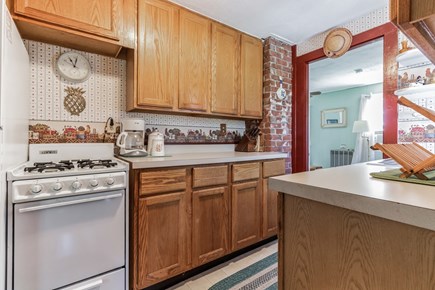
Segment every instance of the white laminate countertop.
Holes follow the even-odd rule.
[[[435,186],[424,185],[372,178],[368,173],[383,171],[390,169],[382,166],[370,165],[363,163],[352,165],[318,170],[269,178],[269,185],[271,189],[288,194],[372,215],[428,229],[435,230]]]
[[[183,166],[209,164],[235,162],[249,161],[273,159],[284,158],[288,156],[286,153],[274,152],[215,152],[176,154],[166,157],[129,157],[131,158],[123,157],[117,157],[130,163],[131,164],[130,169],[136,169],[155,168],[166,167]]]

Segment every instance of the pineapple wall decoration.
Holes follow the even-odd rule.
[[[76,88],[68,86],[64,90],[67,94],[64,100],[64,106],[67,111],[72,115],[74,115],[78,116],[86,107],[86,101],[83,95],[85,92],[83,89],[78,87]]]

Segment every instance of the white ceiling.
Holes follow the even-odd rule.
[[[292,0],[277,0],[273,1],[259,0],[170,0],[176,3],[252,35],[263,38],[273,35],[282,38],[291,43],[297,44],[319,33],[364,15],[374,10],[388,5],[388,0]]]
[[[309,91],[314,92],[319,91],[323,93],[368,85],[383,82],[383,40],[381,39],[353,49],[349,51],[339,58],[334,59],[326,58],[309,64]],[[363,71],[359,73],[354,72],[357,69],[362,69]]]

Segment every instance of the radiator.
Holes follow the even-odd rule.
[[[330,167],[335,167],[340,166],[347,165],[351,164],[354,151],[353,149],[337,149],[335,150],[330,150]]]

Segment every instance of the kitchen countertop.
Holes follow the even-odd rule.
[[[238,152],[232,151],[230,152],[213,152],[197,153],[175,154],[171,156],[163,157],[124,157],[120,156],[117,157],[130,163],[130,168],[133,169],[158,168],[163,167],[184,166],[195,165],[210,164],[236,162],[261,160],[285,158],[287,157],[287,153],[273,152]]]
[[[362,163],[353,165],[318,170],[269,178],[269,185],[271,189],[295,196],[376,216],[435,231],[435,187],[424,185],[378,179],[371,177],[368,173],[383,171],[391,169],[386,167]]]

